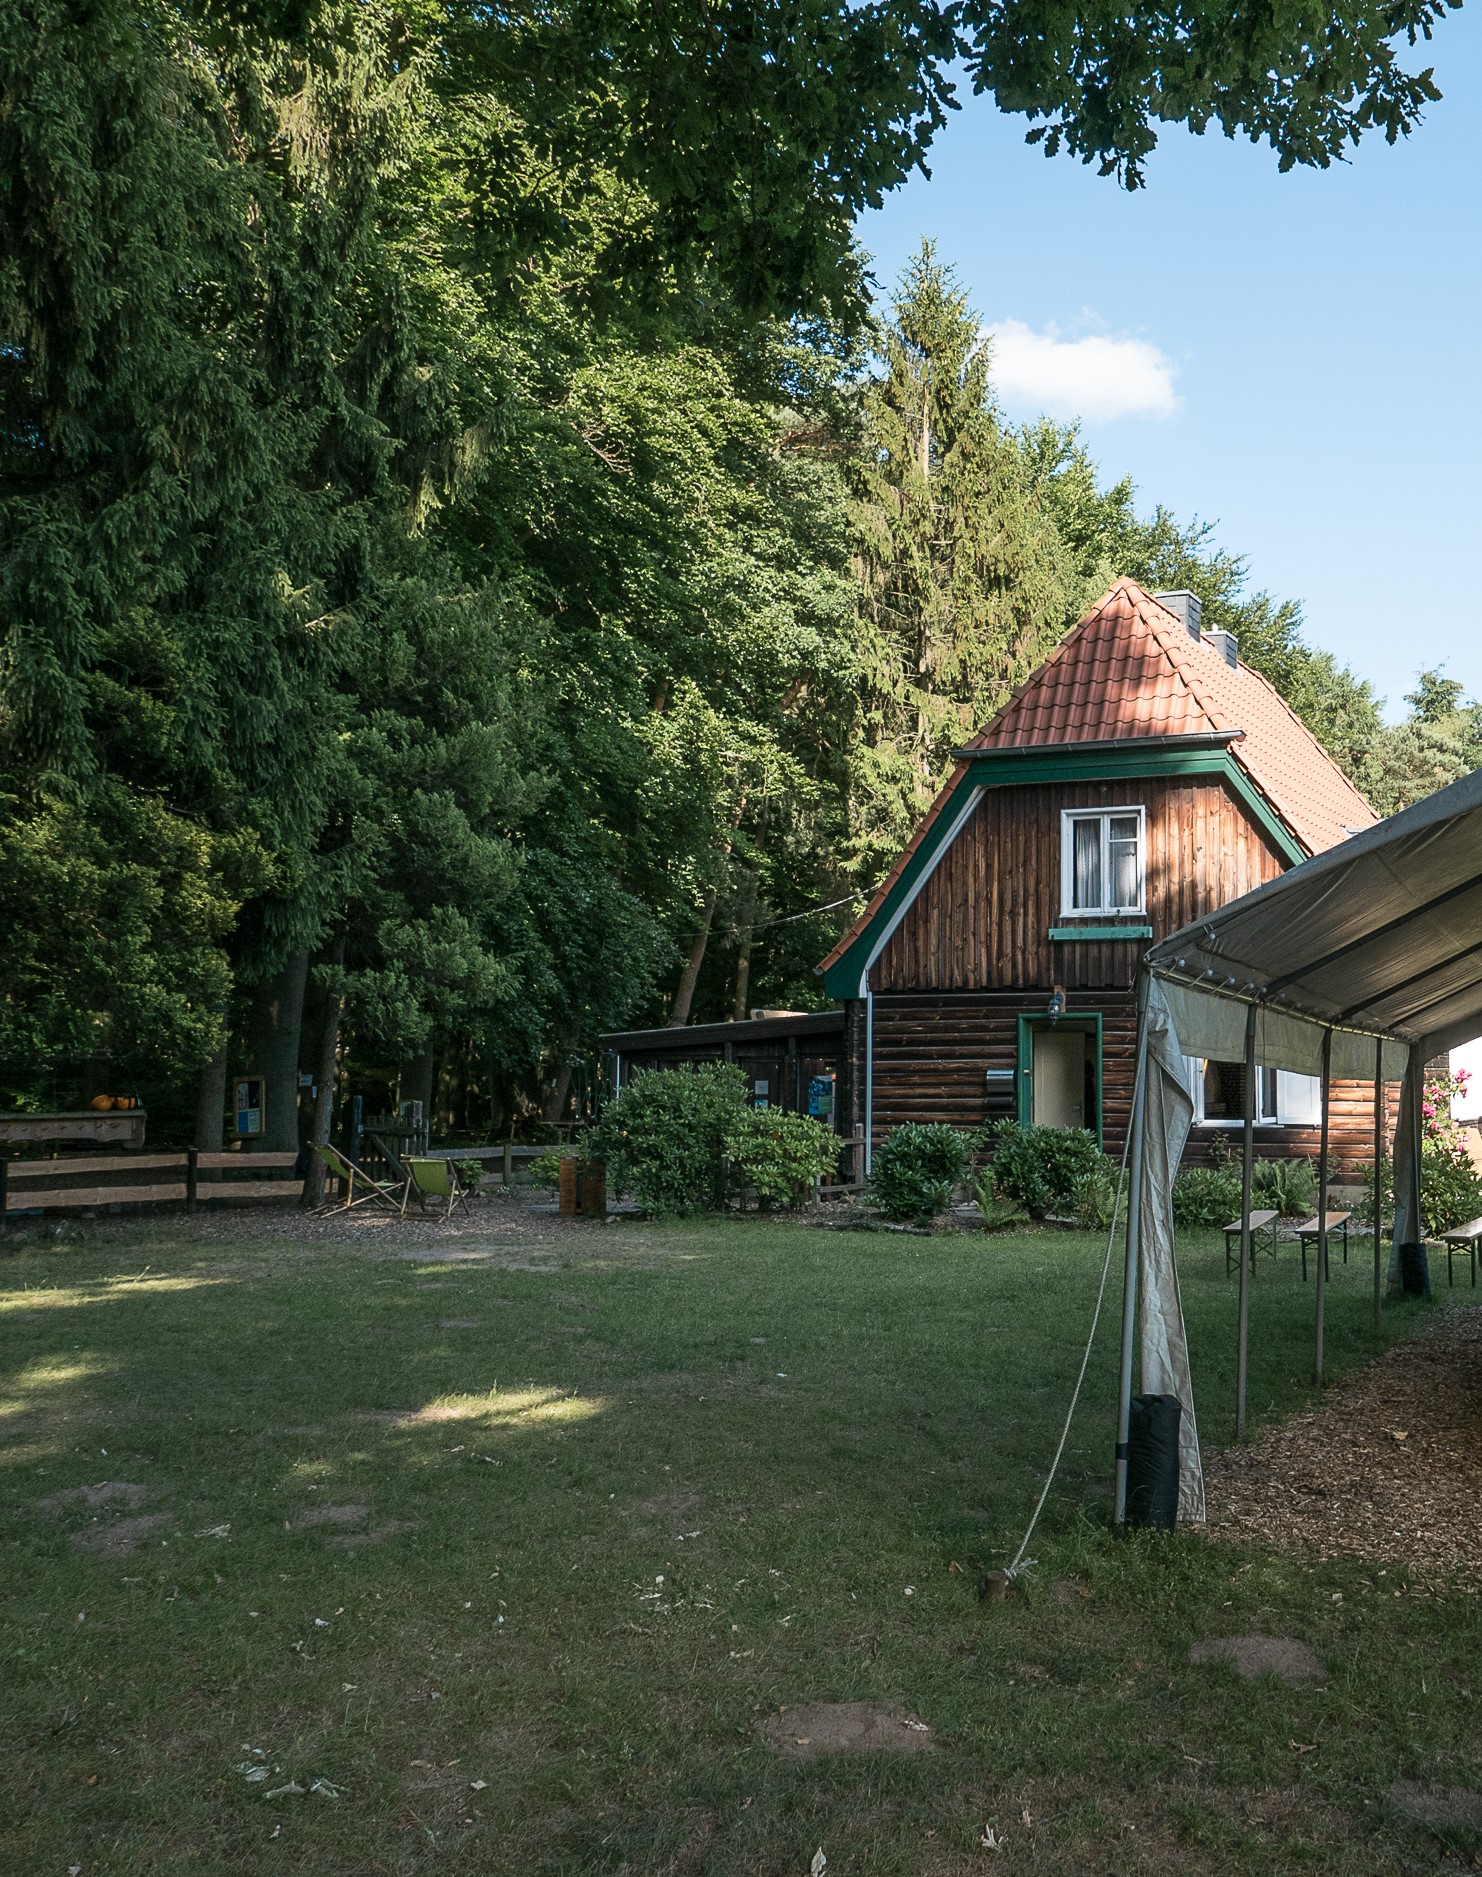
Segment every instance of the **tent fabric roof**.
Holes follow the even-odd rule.
[[[1393,1037],[1435,1053],[1482,1033],[1482,769],[1176,932],[1148,950],[1145,962],[1153,972],[1328,1025]]]
[[[1321,852],[1378,820],[1372,808],[1265,678],[1242,663],[1231,667],[1219,646],[1206,637],[1196,640],[1180,620],[1129,578],[1118,582],[969,744],[968,751],[1132,737],[1244,732],[1231,748],[1235,759],[1309,853]]]

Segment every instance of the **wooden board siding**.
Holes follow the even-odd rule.
[[[1017,1070],[1019,1015],[1042,1017],[1045,1006],[1009,993],[876,996],[874,1003],[873,1139],[877,1145],[892,1128],[906,1121],[942,1122],[968,1131],[1017,1114],[1017,1081],[1001,1077],[988,1081],[986,1070]],[[1103,1147],[1113,1157],[1121,1156],[1131,1101],[1135,1050],[1135,1010],[1131,993],[1101,993],[1073,999],[1069,1015],[1102,1015]],[[1333,1081],[1331,1097],[1330,1149],[1335,1181],[1358,1166],[1373,1163],[1372,1083]],[[1318,1127],[1257,1127],[1256,1151],[1262,1158],[1317,1157],[1321,1141]],[[1238,1153],[1241,1129],[1198,1126],[1191,1133],[1183,1163],[1209,1164],[1221,1139]],[[1398,1084],[1391,1084],[1388,1126],[1392,1137],[1396,1119]],[[862,1082],[863,1035],[856,1040]]]
[[[1062,982],[1069,990],[1130,988],[1148,940],[1051,942],[1048,929],[1063,924],[1060,902],[1061,809],[1144,806],[1147,823],[1147,917],[1155,939],[1279,875],[1286,868],[1221,781],[1208,778],[1147,778],[1133,781],[1063,783],[990,789],[948,849],[871,970],[871,987],[877,992],[1037,989]]]

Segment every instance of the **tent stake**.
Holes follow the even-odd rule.
[[[1139,991],[1140,1008],[1137,1035],[1137,1053],[1128,1150],[1129,1164],[1124,1291],[1115,1463],[1114,1523],[1119,1526],[1125,1522],[1138,1270],[1140,1251],[1140,1214],[1143,1174],[1141,1149],[1144,1125],[1148,1038],[1145,979]]]
[[[1383,1040],[1376,1040],[1376,1057],[1374,1087],[1374,1175],[1373,1198],[1373,1323],[1376,1330],[1380,1329],[1382,1276],[1381,1253],[1382,1221],[1382,1167],[1386,1130],[1386,1092],[1383,1071]]]
[[[1239,1441],[1245,1438],[1247,1410],[1247,1380],[1249,1325],[1249,1286],[1252,1256],[1252,1238],[1250,1222],[1253,1177],[1254,1131],[1256,1104],[1256,1030],[1257,1006],[1253,1003],[1247,1009],[1245,1044],[1245,1102],[1244,1106],[1240,1253],[1238,1307],[1236,1436]]]
[[[1322,1053],[1321,1117],[1318,1226],[1318,1250],[1316,1283],[1315,1381],[1320,1388],[1324,1377],[1325,1286],[1328,1259],[1327,1232],[1329,1157],[1330,1083],[1332,1032],[1330,1027],[1324,1033]]]

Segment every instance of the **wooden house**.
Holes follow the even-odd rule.
[[[964,748],[937,800],[864,912],[818,968],[846,1012],[838,1125],[873,1145],[901,1121],[942,1121],[967,1129],[1001,1117],[1094,1130],[1109,1153],[1120,1153],[1129,1111],[1134,1058],[1134,979],[1146,945],[1377,821],[1372,809],[1266,680],[1241,662],[1231,634],[1202,631],[1195,595],[1151,595],[1122,580]],[[1265,1155],[1315,1154],[1319,1138],[1317,1082],[1264,1068],[1258,1072],[1256,1150]],[[1197,1119],[1186,1157],[1204,1160],[1244,1119],[1243,1064],[1189,1063]],[[1332,1147],[1340,1162],[1372,1159],[1371,1087],[1334,1082],[1331,1110]]]

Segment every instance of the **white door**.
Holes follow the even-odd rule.
[[[1045,1028],[1033,1031],[1033,1084],[1032,1119],[1035,1124],[1060,1128],[1085,1128],[1085,1086],[1086,1040],[1083,1031]]]

